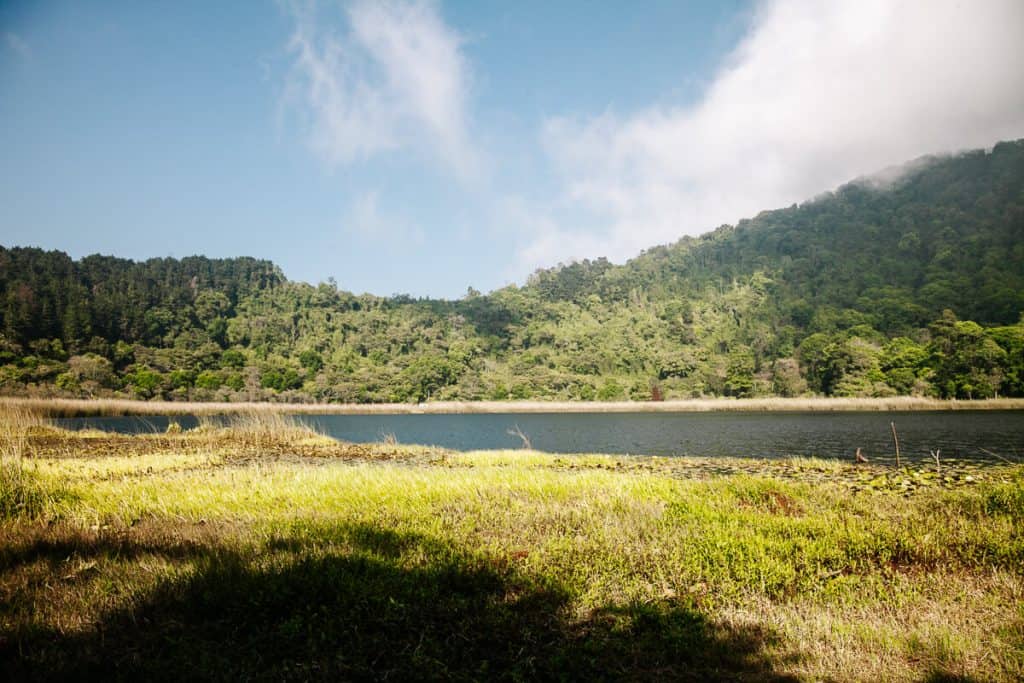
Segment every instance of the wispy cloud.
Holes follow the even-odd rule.
[[[564,216],[555,222],[534,220],[541,227],[519,253],[522,270],[571,258],[605,255],[622,259],[648,246],[703,232],[720,224],[811,197],[846,180],[930,152],[991,145],[995,141],[1024,135],[1024,4],[1018,0],[963,2],[955,0],[858,0],[822,3],[815,0],[769,0],[757,9],[748,34],[726,62],[697,105],[685,108],[652,107],[623,117],[612,113],[590,118],[557,118],[547,121],[541,138],[565,185],[555,204]]]
[[[343,220],[343,228],[346,233],[366,240],[405,245],[422,245],[426,238],[421,228],[412,224],[404,218],[381,210],[378,191],[373,190],[363,193],[355,198]]]
[[[15,33],[9,31],[4,33],[3,37],[3,41],[7,49],[22,59],[28,59],[31,55],[31,50],[29,44],[20,36]]]
[[[418,0],[357,0],[344,7],[341,31],[334,22],[323,21],[316,5],[293,6],[295,26],[290,45],[295,59],[287,90],[308,131],[310,144],[327,162],[337,165],[361,161],[389,150],[412,149],[426,152],[461,177],[470,178],[480,163],[469,139],[466,103],[469,86],[469,70],[460,49],[462,38],[444,22],[435,3]]]

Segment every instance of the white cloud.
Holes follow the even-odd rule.
[[[534,238],[520,252],[521,269],[528,269],[566,259],[606,255],[620,261],[644,248],[708,230],[720,224],[809,198],[848,180],[924,154],[989,145],[998,140],[1024,136],[1024,2],[1017,0],[958,1],[954,0],[851,0],[843,3],[812,0],[772,0],[759,6],[748,33],[695,106],[684,108],[651,107],[628,116],[605,115],[588,119],[557,118],[545,123],[542,139],[565,184],[554,209],[573,220],[558,219],[556,227],[538,220]]]
[[[479,164],[469,140],[466,107],[469,77],[468,68],[460,51],[461,37],[444,23],[434,3],[418,0],[356,1],[344,6],[345,32],[331,31],[330,22],[323,22],[316,6],[294,7],[296,26],[290,42],[295,59],[288,85],[289,102],[296,103],[308,129],[312,147],[330,164],[349,164],[389,150],[408,148],[425,149],[458,174],[469,178]]]

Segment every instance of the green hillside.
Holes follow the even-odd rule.
[[[969,398],[1024,394],[1024,140],[955,156],[918,160],[902,170],[852,182],[823,197],[647,251],[620,267],[599,258],[536,272],[525,285],[448,301],[350,294],[331,283],[313,285],[288,281],[272,263],[253,259],[156,259],[140,262],[95,255],[76,261],[60,252],[0,247],[0,391],[8,394],[117,395],[190,399],[374,402],[443,399],[565,399],[594,400],[814,394],[856,396],[911,394]]]

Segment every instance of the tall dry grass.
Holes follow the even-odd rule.
[[[46,425],[41,412],[32,406],[5,401],[0,403],[0,457],[4,460],[21,460],[24,455],[31,430]]]
[[[0,405],[18,407],[54,418],[100,416],[153,415],[189,415],[204,416],[248,414],[387,414],[556,413],[709,412],[770,412],[803,411],[813,412],[848,411],[1020,410],[1024,410],[1024,398],[1009,398],[964,401],[913,397],[869,398],[827,398],[823,397],[730,399],[718,398],[674,400],[658,402],[492,401],[442,401],[419,404],[310,404],[142,401],[123,399],[36,399],[0,397]]]
[[[46,424],[39,412],[25,406],[2,403],[0,407],[0,519],[6,519],[23,514],[34,515],[40,511],[45,503],[47,494],[34,469],[27,466],[26,460],[29,438],[32,430],[41,428]]]
[[[328,438],[317,430],[293,416],[275,412],[254,410],[227,416],[201,415],[198,427],[186,433],[188,438],[205,439],[216,441],[229,441],[235,445],[255,450]]]

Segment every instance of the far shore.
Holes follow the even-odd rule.
[[[861,412],[975,410],[1024,410],[1024,398],[1007,398],[976,400],[946,400],[916,397],[868,398],[760,398],[740,399],[718,398],[675,400],[657,402],[495,401],[440,401],[417,404],[319,404],[314,403],[141,401],[125,399],[79,399],[2,397],[0,403],[24,408],[52,417],[122,416],[135,415],[205,415],[262,412],[288,414],[339,415],[434,414],[654,413],[701,412]]]

